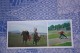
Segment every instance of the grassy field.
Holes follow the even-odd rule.
[[[48,31],[48,38],[51,39],[55,38],[59,38],[60,35],[59,35],[58,31],[54,30],[56,31]],[[69,31],[64,31],[66,36],[71,36],[71,32]]]
[[[46,35],[42,35],[40,41],[39,40],[38,45],[33,45],[33,40],[32,38],[30,42],[29,40],[25,45],[22,40],[22,36],[19,34],[13,33],[9,33],[8,36],[8,47],[34,47],[38,46],[36,47],[41,46],[47,46],[47,36]]]
[[[52,45],[55,46],[71,46],[71,42],[64,42],[66,43],[58,44]]]
[[[60,31],[55,30],[53,31],[48,31],[48,38],[50,41],[49,42],[51,43],[48,43],[52,46],[72,46],[71,41],[71,37],[70,39],[71,33],[70,31],[64,31],[64,34],[69,38],[67,39],[59,39],[60,34],[58,32]],[[53,43],[52,44],[52,42],[53,42]]]

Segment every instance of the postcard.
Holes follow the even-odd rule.
[[[19,48],[17,47],[25,48],[23,47],[28,48],[40,48],[38,47],[42,48],[40,47],[45,48],[43,47],[47,48],[51,48],[49,47],[53,48],[57,48],[55,47],[60,48],[66,47],[64,48],[68,47],[66,48],[70,47],[69,48],[73,47],[73,42],[72,27],[72,21],[70,20],[38,20],[36,21],[8,21],[7,24],[7,41],[8,45],[7,43],[8,48]]]

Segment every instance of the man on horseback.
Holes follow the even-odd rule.
[[[37,33],[37,28],[35,28],[34,31],[33,40],[33,44],[37,45],[37,43],[39,40],[38,31]]]

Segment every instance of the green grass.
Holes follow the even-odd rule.
[[[57,34],[50,34],[48,37],[49,39],[58,38],[60,36]]]
[[[48,31],[48,38],[51,39],[55,38],[59,38],[60,34],[59,35],[58,31]],[[71,36],[71,32],[67,31],[65,31],[65,35],[67,36]]]
[[[26,44],[23,43],[22,36],[19,34],[17,34],[13,33],[15,34],[11,33],[8,35],[8,47],[33,47],[37,45],[33,45],[33,40],[32,38],[30,42],[29,40]],[[39,41],[37,46],[46,46],[47,44],[47,36],[44,35],[44,38],[42,35],[40,40],[41,41]]]
[[[67,43],[58,44],[52,45],[55,46],[71,46],[71,42],[65,42]]]

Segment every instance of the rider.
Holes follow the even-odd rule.
[[[33,44],[37,45],[38,39],[39,38],[38,35],[37,28],[35,28],[34,31],[33,42]]]

